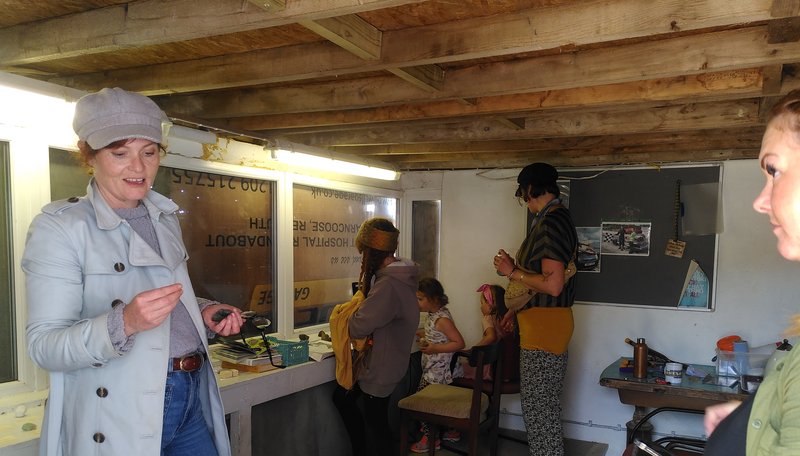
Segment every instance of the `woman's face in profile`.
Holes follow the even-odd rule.
[[[755,210],[768,216],[777,240],[778,251],[784,258],[792,260],[800,260],[800,144],[797,133],[789,130],[788,115],[781,115],[770,122],[762,140],[762,145],[759,157],[760,164],[766,179],[765,186],[752,205]]]
[[[143,139],[133,139],[120,147],[102,149],[88,162],[94,169],[94,176],[99,190],[106,201],[112,208],[135,208],[145,196],[152,185],[160,163],[160,151],[157,143]]]

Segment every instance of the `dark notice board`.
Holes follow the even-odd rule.
[[[720,165],[670,167],[608,170],[595,177],[586,179],[569,179],[569,207],[577,227],[598,227],[604,222],[651,222],[649,256],[631,256],[601,255],[600,272],[578,272],[576,287],[576,301],[599,303],[654,306],[677,308],[691,259],[697,262],[709,280],[709,309],[713,308],[717,234],[679,237],[687,243],[683,258],[664,255],[667,242],[675,237],[674,215],[676,182],[679,178],[682,186],[706,183],[720,183]],[[598,170],[583,172],[560,172],[562,178],[595,176]],[[716,211],[708,211],[707,216],[716,219]]]

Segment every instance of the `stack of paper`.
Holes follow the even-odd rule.
[[[255,354],[248,350],[237,346],[226,345],[212,349],[212,356],[222,362],[222,367],[247,372],[262,372],[276,368],[282,364],[282,355],[273,349],[271,359],[268,353],[259,354]]]
[[[316,361],[321,361],[326,358],[334,356],[331,342],[327,341],[319,340],[318,341],[310,342],[309,345],[309,358],[310,358]]]

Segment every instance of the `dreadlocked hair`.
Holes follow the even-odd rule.
[[[359,287],[366,299],[369,293],[373,279],[377,271],[386,258],[393,256],[393,252],[387,252],[367,247],[362,252],[363,258],[362,258],[360,278],[359,283]]]
[[[361,270],[359,280],[359,288],[366,298],[369,293],[374,276],[386,258],[392,257],[397,248],[397,241],[399,232],[390,220],[379,217],[374,217],[365,221],[360,227],[355,240],[357,249],[362,255]]]

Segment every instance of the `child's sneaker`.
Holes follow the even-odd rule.
[[[455,429],[450,429],[443,433],[442,440],[444,440],[450,442],[457,442],[460,440],[461,436],[459,431]]]
[[[428,440],[428,436],[423,434],[423,437],[417,442],[411,445],[410,450],[415,453],[427,453],[429,449]],[[441,441],[436,438],[435,447],[436,451],[441,449]]]

